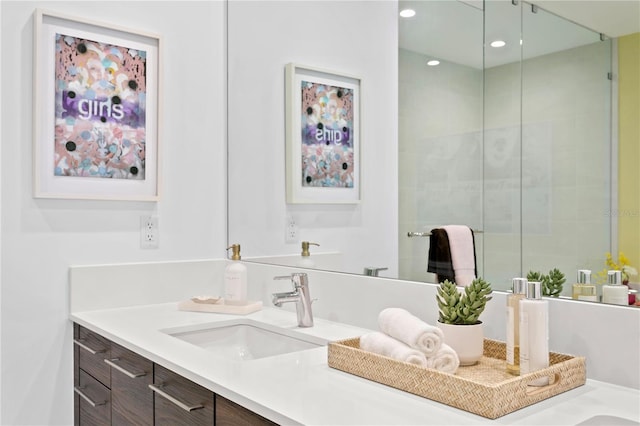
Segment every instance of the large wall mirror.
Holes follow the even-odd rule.
[[[366,7],[355,2],[229,2],[229,19],[229,242],[242,243],[244,259],[288,265],[298,264],[301,241],[317,242],[321,247],[311,247],[314,268],[361,274],[381,267],[380,276],[432,283],[435,277],[425,271],[429,239],[422,236],[435,227],[450,224],[465,224],[476,230],[478,272],[500,290],[508,290],[512,277],[559,268],[568,278],[563,295],[569,295],[577,269],[603,270],[604,254],[616,249],[617,221],[612,212],[617,204],[616,98],[615,73],[615,41],[523,1],[432,1],[371,2]],[[286,205],[284,194],[284,68],[287,62],[299,62],[363,75],[363,106],[362,201],[359,205]],[[358,43],[358,32],[374,46],[353,56],[339,56],[339,43]],[[338,16],[316,32],[303,23],[312,11],[323,12]],[[285,229],[290,222],[297,224],[298,242],[285,240]],[[412,18],[398,18],[398,11],[407,7],[417,12]],[[393,50],[389,43],[396,43],[397,52],[377,59],[374,54]],[[397,124],[398,134],[387,134],[387,123]],[[398,111],[394,120],[381,120],[387,111]],[[504,41],[503,47],[491,47],[494,41]],[[397,69],[384,68],[390,60]],[[378,111],[379,103],[385,103],[387,109]],[[253,32],[256,38],[241,35]],[[359,32],[353,25],[365,26]]]
[[[466,224],[475,229],[479,274],[500,286],[531,270],[545,273],[554,268],[564,271],[570,284],[577,269],[601,270],[604,254],[612,249],[612,216],[604,214],[611,209],[611,79],[611,40],[525,2],[497,1],[483,3],[406,1],[399,6],[416,11],[415,17],[400,21],[399,87],[400,211],[400,277],[413,280],[424,280],[424,255],[430,242],[422,236],[441,224]]]

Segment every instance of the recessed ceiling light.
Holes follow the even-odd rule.
[[[428,66],[436,66],[440,64],[440,61],[438,60],[429,60],[427,63]]]
[[[399,12],[400,16],[404,18],[410,18],[416,15],[416,14],[415,10],[411,9],[405,9]]]
[[[504,47],[506,44],[507,43],[501,40],[496,40],[490,43],[491,47],[499,48],[500,47]]]

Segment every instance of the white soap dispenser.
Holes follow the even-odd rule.
[[[319,244],[306,241],[302,241],[302,247],[301,258],[297,261],[297,266],[301,267],[310,268],[315,268],[315,262],[311,258],[309,248],[310,244],[311,245],[319,246]]]
[[[602,286],[602,302],[607,304],[628,305],[628,287],[621,284],[621,272],[617,270],[608,270],[608,284]]]
[[[241,263],[240,246],[239,244],[234,244],[226,249],[232,249],[231,263],[225,268],[224,279],[224,296],[225,304],[230,305],[247,305],[247,267]]]
[[[519,326],[520,342],[520,376],[549,367],[548,326],[549,321],[548,312],[548,301],[542,299],[541,282],[530,281],[527,283],[526,298],[520,301],[520,322]],[[543,377],[527,383],[532,386],[545,386],[549,384],[549,377]]]

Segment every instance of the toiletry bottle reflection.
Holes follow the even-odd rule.
[[[621,284],[621,272],[617,270],[610,270],[607,275],[608,279],[608,284],[602,286],[602,302],[607,304],[628,305],[628,287]]]
[[[527,285],[526,298],[520,301],[520,375],[524,375],[545,368],[549,367],[548,328],[548,302],[542,299],[541,282],[530,281]],[[543,377],[529,382],[529,385],[536,386],[544,386],[548,384],[548,377]]]
[[[240,246],[239,244],[234,244],[226,249],[232,249],[231,263],[225,268],[224,279],[224,296],[225,304],[232,305],[247,305],[247,267],[241,263]]]
[[[306,241],[302,241],[302,247],[301,258],[297,261],[297,266],[301,267],[310,268],[315,268],[315,262],[311,258],[309,248],[310,244],[311,245],[319,246],[319,244]]]
[[[572,287],[572,298],[576,300],[581,300],[598,302],[597,296],[596,289],[595,285],[591,284],[591,270],[577,270],[577,281]]]
[[[506,369],[510,374],[519,375],[520,371],[520,346],[519,317],[520,313],[519,304],[521,300],[525,298],[527,282],[527,278],[513,278],[512,283],[512,294],[507,295],[507,300],[506,323],[507,327],[506,344]]]

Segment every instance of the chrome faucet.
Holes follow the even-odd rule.
[[[386,267],[365,267],[364,270],[364,275],[369,276],[379,276],[379,271],[383,271],[389,269]]]
[[[291,292],[274,293],[272,301],[275,306],[281,307],[283,303],[292,302],[296,302],[296,307],[298,323],[299,327],[313,327],[313,318],[311,305],[312,303],[309,290],[308,277],[306,273],[292,273],[291,275],[273,277],[277,280],[286,279],[290,279],[295,289]]]

